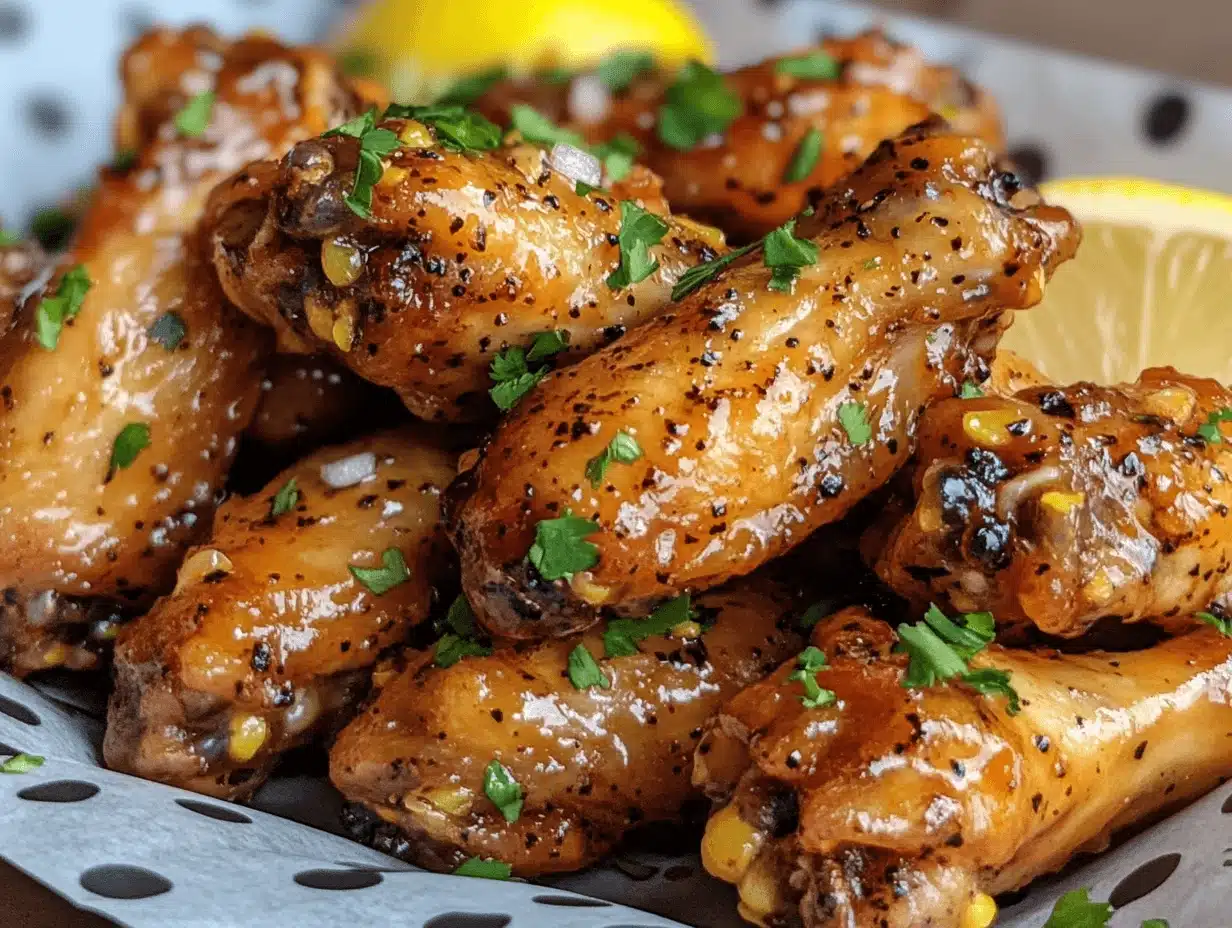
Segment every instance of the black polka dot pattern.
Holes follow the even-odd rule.
[[[131,900],[148,898],[166,893],[172,889],[172,883],[164,877],[144,868],[120,864],[111,864],[90,868],[82,874],[79,881],[82,888],[94,894],[105,898]]]
[[[1109,902],[1118,909],[1128,905],[1156,890],[1168,880],[1180,864],[1181,858],[1180,853],[1169,853],[1156,858],[1142,865],[1121,880],[1109,895]]]
[[[0,4],[0,43],[5,44],[18,42],[24,38],[28,30],[29,24],[29,17],[26,9],[15,3],[5,2]]]
[[[1143,130],[1147,139],[1154,144],[1163,145],[1174,143],[1183,135],[1190,120],[1190,103],[1185,97],[1174,93],[1159,96],[1148,105],[1144,119]]]
[[[27,99],[26,112],[28,121],[32,129],[42,136],[52,138],[64,135],[70,127],[71,117],[67,104],[62,100],[48,93],[38,93]]]

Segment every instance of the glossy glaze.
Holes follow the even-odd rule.
[[[386,850],[433,869],[452,869],[470,856],[499,858],[523,876],[578,869],[592,863],[639,823],[679,819],[683,803],[697,795],[690,783],[691,755],[704,722],[726,698],[758,679],[800,646],[800,636],[791,628],[800,603],[769,581],[748,581],[697,599],[699,621],[714,624],[698,637],[695,628],[679,637],[647,637],[636,655],[605,659],[602,635],[594,633],[517,648],[509,644],[488,657],[469,657],[447,669],[434,667],[428,654],[409,656],[412,666],[385,685],[374,704],[342,732],[331,754],[331,778],[349,799],[362,802],[376,813],[378,824],[361,829],[361,835]],[[524,807],[516,823],[509,824],[483,793],[483,769],[495,758],[505,765],[524,791]],[[580,643],[596,657],[612,686],[578,690],[567,676],[568,655]]]
[[[910,691],[899,685],[906,657],[889,653],[893,632],[860,610],[848,610],[817,626],[812,640],[831,660],[816,681],[839,696],[834,706],[805,710],[800,701],[801,685],[785,679],[794,662],[734,698],[714,721],[699,747],[695,778],[723,807],[709,823],[702,853],[711,870],[740,885],[744,916],[765,925],[802,921],[805,928],[864,926],[958,928],[975,894],[1006,892],[1059,868],[1077,852],[1102,850],[1112,830],[1205,792],[1232,771],[1232,640],[1206,628],[1136,653],[1070,655],[989,647],[972,665],[1007,670],[1023,702],[1019,715],[1007,716],[1005,699],[986,697],[958,685]],[[749,853],[731,855],[732,837],[743,837]]]
[[[914,480],[915,510],[901,520],[877,562],[878,573],[901,594],[923,604],[932,598],[961,611],[992,611],[1001,625],[1031,624],[1052,635],[1079,637],[1103,617],[1126,622],[1149,619],[1175,632],[1190,626],[1194,611],[1231,609],[1232,487],[1232,444],[1203,441],[1197,434],[1212,412],[1232,406],[1232,393],[1216,382],[1163,368],[1145,371],[1136,383],[1107,388],[1086,384],[1025,389],[1011,398],[946,400],[925,413]]]
[[[769,289],[771,274],[757,249],[670,310],[602,351],[544,380],[496,430],[479,465],[451,489],[451,530],[462,559],[464,586],[484,624],[497,633],[520,637],[565,633],[592,623],[604,608],[644,615],[657,600],[749,572],[839,517],[893,474],[911,456],[920,409],[981,372],[996,343],[1001,311],[1038,302],[1048,275],[1077,247],[1077,228],[1066,211],[1037,204],[1009,206],[1017,181],[995,169],[995,154],[979,140],[949,136],[927,124],[885,145],[796,229],[820,249],[817,263],[804,269],[790,294]],[[566,581],[545,582],[526,560],[538,523],[568,511],[599,525],[597,566]],[[631,464],[612,464],[600,488],[593,490],[585,475],[587,461],[601,453],[619,429],[635,436],[645,455]],[[872,439],[856,446],[838,422],[843,403],[863,403]]]
[[[506,346],[528,347],[534,335],[551,330],[567,331],[571,350],[556,360],[565,363],[607,343],[663,306],[682,271],[724,248],[718,232],[670,217],[657,180],[641,169],[609,193],[577,194],[574,181],[550,168],[547,155],[538,145],[516,145],[486,153],[460,153],[441,146],[426,126],[390,119],[382,125],[430,144],[405,145],[391,156],[374,194],[371,220],[360,219],[343,201],[352,188],[359,142],[335,136],[301,143],[276,167],[265,165],[252,170],[262,178],[223,220],[214,239],[214,260],[229,296],[252,317],[277,329],[282,350],[327,351],[364,379],[395,389],[415,415],[433,420],[491,420],[498,412],[488,395],[491,361]],[[650,252],[659,269],[639,284],[615,291],[605,281],[619,264],[620,199],[632,199],[667,218],[670,230]],[[355,257],[355,280],[332,282],[322,269],[322,248],[342,248]]]
[[[796,77],[778,72],[779,57],[726,74],[726,84],[742,103],[742,112],[722,135],[704,141],[690,151],[680,151],[659,140],[657,114],[675,74],[651,73],[638,78],[620,93],[608,95],[592,75],[553,87],[534,82],[505,82],[476,102],[479,109],[506,125],[511,104],[524,101],[582,132],[594,142],[624,133],[640,142],[643,162],[664,177],[666,193],[675,210],[720,226],[738,241],[754,240],[786,221],[822,195],[822,190],[856,168],[881,140],[893,137],[935,111],[946,117],[958,133],[979,136],[996,148],[1002,147],[1001,121],[993,100],[951,68],[927,64],[918,49],[890,41],[881,32],[870,32],[847,39],[827,39],[818,47],[801,49],[786,58],[822,52],[833,58],[839,76],[830,79]],[[803,137],[814,128],[823,134],[821,153],[811,171],[797,182],[783,178]],[[579,101],[597,94],[600,104],[596,111],[593,100],[582,107]]]
[[[448,581],[451,558],[439,524],[439,496],[454,470],[454,457],[401,432],[392,432],[316,452],[276,478],[258,495],[231,498],[219,508],[211,541],[187,554],[174,592],[122,632],[115,654],[116,689],[110,706],[104,756],[112,768],[230,799],[245,796],[260,784],[281,752],[343,722],[367,684],[367,672],[382,651],[403,640],[409,628],[427,616],[439,583]],[[411,578],[379,596],[352,576],[348,566],[379,567],[388,548],[401,550]],[[336,490],[322,481],[321,466],[365,452],[375,456],[375,472],[356,485]],[[235,725],[250,717],[258,718],[268,734],[253,757],[239,760],[230,754]],[[294,511],[271,518],[271,500],[292,476],[301,494]]]
[[[196,255],[196,225],[210,188],[249,159],[270,155],[346,116],[358,103],[325,56],[254,38],[228,43],[202,28],[180,32],[158,30],[142,38],[124,57],[125,104],[118,120],[117,147],[136,153],[135,165],[124,171],[104,170],[75,240],[58,264],[59,274],[80,263],[93,283],[78,316],[65,324],[54,352],[35,342],[37,296],[30,299],[0,342],[0,580],[18,623],[35,620],[27,600],[47,594],[140,608],[168,589],[186,546],[203,537],[240,433],[250,420],[257,399],[267,338],[227,308],[209,265]],[[199,138],[181,138],[175,127],[175,116],[195,94],[211,89],[217,94],[212,119]],[[130,468],[108,472],[114,442],[126,424],[147,424],[150,442]],[[171,351],[147,334],[156,320],[174,310],[188,328],[184,340]],[[63,617],[78,606],[67,602],[42,610]],[[61,661],[54,646],[43,655],[50,665]]]

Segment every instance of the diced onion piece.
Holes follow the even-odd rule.
[[[375,454],[371,452],[362,452],[322,465],[320,472],[321,479],[332,488],[341,489],[357,485],[365,479],[374,475],[376,470],[376,461]]]
[[[600,186],[602,178],[602,169],[598,158],[588,152],[568,144],[558,143],[551,149],[550,162],[553,168],[575,182],[580,181],[594,187]]]
[[[607,87],[596,75],[581,75],[572,81],[569,91],[567,103],[568,111],[572,119],[583,124],[594,124],[603,121],[608,115],[611,105],[611,97]]]

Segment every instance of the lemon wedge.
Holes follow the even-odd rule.
[[[594,65],[612,51],[624,48],[650,52],[668,66],[693,58],[711,63],[714,49],[686,5],[670,0],[524,0],[518,3],[466,0],[377,0],[362,6],[333,43],[344,60],[357,71],[386,83],[400,102],[420,102],[448,84],[455,76],[505,66],[518,73],[557,68],[575,70]]]
[[[1057,383],[1090,380],[1103,383],[1133,381],[1146,366],[1171,365],[1185,372],[1232,382],[1232,337],[1227,326],[1232,303],[1232,196],[1124,177],[1058,181],[1041,187],[1047,201],[1067,207],[1083,223],[1083,241],[1076,258],[1058,270],[1039,307],[1020,313],[1001,344],[1032,362]]]

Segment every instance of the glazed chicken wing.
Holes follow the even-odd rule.
[[[1051,635],[1077,638],[1103,617],[1126,622],[1148,619],[1174,632],[1191,626],[1196,610],[1232,613],[1232,521],[1228,515],[1232,499],[1232,451],[1220,436],[1220,417],[1232,417],[1232,393],[1216,382],[1163,368],[1145,371],[1136,383],[1105,388],[1091,384],[1027,389],[1010,398],[951,399],[937,404],[925,412],[915,473],[916,507],[898,523],[877,561],[878,574],[898,592],[921,605],[933,599],[964,612],[992,611],[1001,625],[1030,624]]]
[[[634,77],[627,86],[613,93],[592,74],[546,88],[541,83],[511,81],[494,86],[476,105],[497,121],[507,125],[512,106],[522,101],[577,129],[595,143],[625,135],[639,143],[639,159],[664,178],[667,197],[677,211],[717,225],[741,242],[761,237],[821,197],[822,190],[856,168],[878,143],[937,112],[947,118],[959,134],[978,136],[997,149],[1003,144],[999,115],[991,99],[951,68],[927,64],[917,49],[896,43],[876,31],[845,39],[829,39],[820,45],[725,74],[723,82],[735,115],[726,129],[682,149],[662,123],[675,96],[702,98],[695,106],[721,108],[724,96],[699,73],[674,75],[653,71]]]
[[[342,723],[367,687],[369,669],[383,650],[401,642],[412,625],[426,617],[452,560],[439,525],[439,495],[453,473],[453,456],[395,431],[315,453],[279,476],[261,494],[230,499],[219,508],[209,545],[192,549],[180,570],[175,591],[121,633],[115,656],[116,689],[111,700],[105,746],[106,762],[114,769],[227,798],[244,797],[259,786],[282,752]]]
[[[6,592],[0,624],[0,658],[17,674],[59,664],[92,664],[93,646],[81,621],[96,609],[140,608],[168,589],[185,548],[207,530],[216,496],[257,399],[266,337],[227,308],[209,265],[196,256],[195,228],[210,188],[249,159],[273,154],[339,120],[359,105],[323,55],[253,38],[227,43],[203,29],[151,32],[129,51],[122,66],[126,96],[117,137],[132,164],[103,172],[78,234],[42,297],[32,297],[0,340],[0,540],[0,585]]]
[[[468,657],[448,667],[433,666],[431,654],[416,655],[410,668],[386,684],[374,704],[341,733],[331,755],[331,779],[348,798],[366,805],[375,816],[351,815],[357,834],[382,849],[434,869],[452,869],[471,856],[500,859],[524,876],[579,869],[594,862],[638,823],[679,819],[684,802],[697,796],[690,782],[692,753],[703,724],[725,699],[762,676],[801,645],[793,626],[797,601],[773,581],[755,580],[702,596],[695,602],[696,616],[668,633],[641,639],[636,653],[604,658],[604,637],[588,634],[523,647],[505,646],[489,656]],[[520,786],[522,803],[517,814],[505,815],[485,794],[485,770],[495,762]],[[582,678],[571,679],[578,647],[587,649],[605,683],[581,689]]]
[[[544,380],[497,430],[478,465],[451,488],[449,524],[462,560],[464,586],[482,622],[495,633],[518,637],[568,633],[596,621],[602,609],[645,615],[656,601],[747,573],[793,546],[887,481],[912,453],[920,410],[931,400],[954,394],[993,354],[1003,310],[1037,303],[1052,269],[1072,255],[1079,235],[1068,212],[1036,203],[1011,206],[1017,180],[996,170],[993,152],[978,140],[955,137],[928,123],[883,146],[811,216],[802,218],[795,234],[817,253],[785,287],[764,248],[754,249],[665,313],[607,348]],[[612,460],[611,444],[619,435],[625,460]]]
[[[563,361],[605,344],[662,307],[683,270],[724,248],[720,233],[670,216],[656,181],[640,169],[611,194],[598,190],[579,194],[574,181],[551,167],[546,151],[528,143],[480,153],[457,151],[443,143],[437,129],[412,120],[391,119],[380,125],[399,134],[404,143],[392,154],[374,191],[370,219],[357,215],[344,201],[353,188],[360,141],[340,135],[301,143],[280,164],[254,167],[263,183],[236,194],[234,207],[213,236],[214,260],[229,296],[247,313],[279,331],[282,349],[328,352],[366,380],[395,389],[412,412],[428,420],[491,420],[498,410],[488,395],[492,360],[505,347],[529,348],[535,334],[559,330],[569,340]],[[654,272],[628,287],[609,286],[607,279],[619,266],[624,198],[661,215],[668,226],[660,241],[648,249]]]
[[[736,697],[718,715],[699,745],[694,777],[721,806],[709,821],[702,847],[703,862],[712,874],[739,886],[742,916],[758,925],[802,924],[806,928],[956,928],[989,920],[964,917],[969,907],[992,913],[990,895],[1012,890],[1059,868],[1077,852],[1102,850],[1113,830],[1200,795],[1232,774],[1232,640],[1206,628],[1140,652],[1073,655],[988,648],[972,665],[1007,671],[1021,699],[1021,712],[1010,716],[1007,701],[959,685],[906,690],[902,683],[907,656],[889,653],[895,633],[860,610],[847,610],[816,627],[812,643],[830,659],[814,680],[837,697],[823,708],[805,708],[795,660]]]

